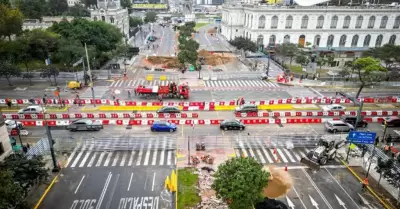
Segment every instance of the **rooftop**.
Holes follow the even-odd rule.
[[[366,5],[354,6],[303,6],[296,5],[290,6],[281,5],[259,4],[236,4],[238,5],[230,4],[224,4],[223,7],[226,8],[251,8],[267,10],[314,10],[312,11],[321,10],[341,11],[346,10],[365,10],[372,11],[370,10],[392,11],[398,12],[400,11],[400,7],[394,7],[388,4],[389,5],[380,5],[368,6]]]

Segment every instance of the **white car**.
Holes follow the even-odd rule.
[[[17,125],[21,127],[23,127],[23,126],[22,122],[20,122],[12,120],[5,120],[5,122],[7,129],[12,129],[17,127]]]
[[[43,106],[43,108],[40,106],[35,105],[33,106],[29,106],[25,108],[20,109],[18,112],[18,114],[36,114],[45,113],[46,111],[46,110]]]
[[[324,112],[325,111],[343,111],[347,108],[346,107],[336,104],[330,104],[332,105],[328,105],[322,108]]]

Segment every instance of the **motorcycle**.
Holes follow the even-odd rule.
[[[200,163],[200,161],[198,157],[196,156],[191,156],[191,160],[193,165],[196,165]]]
[[[214,158],[209,155],[203,155],[201,158],[202,161],[207,164],[213,164],[214,160]]]
[[[198,141],[196,144],[196,151],[205,151],[205,146],[204,142],[199,143]]]

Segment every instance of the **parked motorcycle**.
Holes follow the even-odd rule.
[[[205,151],[205,146],[204,142],[199,143],[198,141],[196,144],[196,151]]]
[[[193,165],[196,165],[200,163],[200,161],[198,157],[196,156],[191,156],[191,160]]]

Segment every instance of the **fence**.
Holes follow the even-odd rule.
[[[28,155],[30,159],[32,156],[36,156],[41,155],[41,156],[50,155],[50,149],[49,142],[47,138],[48,137],[43,137],[45,138],[40,139],[37,143],[30,147],[30,149],[28,149],[27,155]]]

